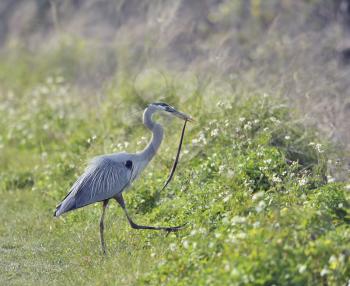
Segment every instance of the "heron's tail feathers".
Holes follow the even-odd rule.
[[[55,211],[54,216],[57,217],[64,213],[77,208],[76,206],[76,202],[75,197],[70,194],[72,193],[69,193],[63,201],[57,206]]]

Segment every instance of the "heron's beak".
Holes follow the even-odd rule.
[[[172,112],[173,115],[184,120],[191,122],[195,121],[194,120],[191,116],[184,113],[178,111],[174,109]]]

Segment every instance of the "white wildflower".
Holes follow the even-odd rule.
[[[225,170],[225,165],[220,165],[219,168],[219,172],[220,174],[224,172]]]
[[[333,255],[332,254],[329,260],[329,263],[332,263],[337,262],[337,257]]]
[[[244,125],[243,129],[244,127],[244,130],[251,130],[252,128],[251,122],[249,121]]]
[[[204,132],[202,130],[199,134],[198,138],[197,139],[193,139],[192,142],[192,144],[196,145],[202,143],[204,145],[208,144],[207,143]]]
[[[253,223],[253,228],[258,228],[260,226],[260,222],[259,221],[255,221],[257,222]]]
[[[223,216],[222,223],[225,224],[229,224],[230,221],[229,220],[227,216],[225,216],[224,218]]]
[[[235,268],[235,270],[234,268],[231,272],[231,276],[236,277],[240,277],[240,275],[241,275],[239,271]]]
[[[226,109],[232,109],[232,104],[230,103],[226,103],[224,107]]]
[[[48,94],[50,90],[49,89],[47,86],[41,86],[40,89],[40,93],[46,95],[44,94]]]
[[[230,197],[231,199],[231,195],[232,194],[228,195],[223,199],[223,202],[227,203],[225,202],[229,201]]]
[[[169,249],[174,252],[176,249],[177,248],[175,243],[171,243],[169,246]]]
[[[190,232],[190,236],[193,236],[197,234],[197,230],[195,229]]]
[[[223,107],[224,105],[224,103],[223,102],[219,100],[216,105],[218,107]]]
[[[321,144],[320,143],[310,142],[309,145],[310,146],[314,148],[318,153],[324,153],[324,151]]]
[[[327,182],[330,183],[335,182],[335,178],[328,175],[327,178]]]
[[[264,201],[260,201],[256,207],[257,208],[255,208],[258,213],[259,213],[265,209],[266,205],[266,204]]]
[[[46,80],[47,85],[48,84],[52,84],[53,82],[53,78],[52,77],[48,77]]]
[[[304,273],[307,268],[307,267],[304,263],[303,265],[299,265],[298,269],[299,273],[302,273],[300,274]]]
[[[326,268],[323,268],[321,272],[320,273],[320,274],[322,277],[328,274],[329,272],[330,271]]]
[[[222,237],[221,236],[221,233],[215,233],[215,237],[218,238]]]
[[[276,118],[272,116],[271,118],[270,116],[270,121],[271,121],[276,124],[279,124],[280,122],[281,121]]]
[[[141,140],[140,139],[137,143],[137,145],[145,144],[147,142],[147,138],[143,136],[142,135]]]
[[[186,240],[184,240],[183,243],[182,243],[184,248],[187,249],[189,248],[189,242]]]
[[[240,232],[235,236],[239,239],[245,239],[247,236],[247,234],[243,232]]]
[[[231,232],[228,236],[228,240],[227,238],[225,241],[230,243],[235,244],[237,243],[237,239],[235,235],[232,233]]]
[[[217,137],[219,133],[219,129],[215,128],[217,129],[213,129],[211,132],[211,136],[213,137]]]
[[[234,225],[238,224],[242,224],[246,222],[246,217],[238,216],[236,216],[232,218],[231,223]]]
[[[262,191],[259,192],[254,194],[252,198],[253,201],[255,201],[263,197],[264,197],[264,192]]]
[[[197,145],[199,143],[199,139],[193,139],[192,142],[193,145]]]
[[[304,177],[299,180],[299,184],[300,186],[304,186],[308,183],[307,178]]]
[[[274,174],[272,178],[272,182],[277,183],[281,183],[282,181],[283,180]]]
[[[230,178],[234,177],[234,173],[235,174],[233,170],[229,169],[227,172],[226,177],[228,178]]]
[[[318,143],[318,144],[315,145],[315,148],[318,153],[322,153],[325,151],[322,149],[322,145]]]

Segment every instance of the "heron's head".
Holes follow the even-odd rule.
[[[165,103],[159,102],[154,102],[156,103],[152,103],[149,105],[158,110],[167,112],[170,114],[180,118],[184,120],[190,121],[194,121],[191,116],[176,110],[175,108]]]

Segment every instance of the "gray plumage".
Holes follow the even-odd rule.
[[[133,228],[140,229],[144,229],[165,230],[169,232],[179,230],[183,226],[171,227],[164,227],[142,226],[133,222],[126,209],[123,197],[122,192],[129,188],[133,182],[152,159],[156,153],[163,139],[163,129],[161,125],[152,121],[153,114],[158,111],[165,111],[186,121],[191,121],[191,117],[164,103],[153,103],[146,108],[143,115],[143,121],[145,126],[152,131],[152,139],[143,151],[132,154],[124,152],[120,153],[103,155],[93,158],[83,173],[72,186],[69,193],[57,207],[54,216],[58,217],[64,213],[77,209],[96,202],[103,202],[103,210],[100,223],[100,230],[102,249],[105,254],[105,246],[103,236],[103,231],[104,227],[103,222],[105,211],[109,200],[114,197],[124,210],[130,224]],[[183,132],[182,134],[181,143],[183,136]]]
[[[68,195],[57,208],[54,216],[58,216],[64,213],[90,204],[108,199],[123,191],[128,187],[129,187],[132,181],[132,177],[133,167],[129,168],[126,166],[126,162],[132,160],[127,160],[126,157],[130,158],[127,153],[120,153],[118,154],[104,155],[94,158],[84,172],[73,185]]]

